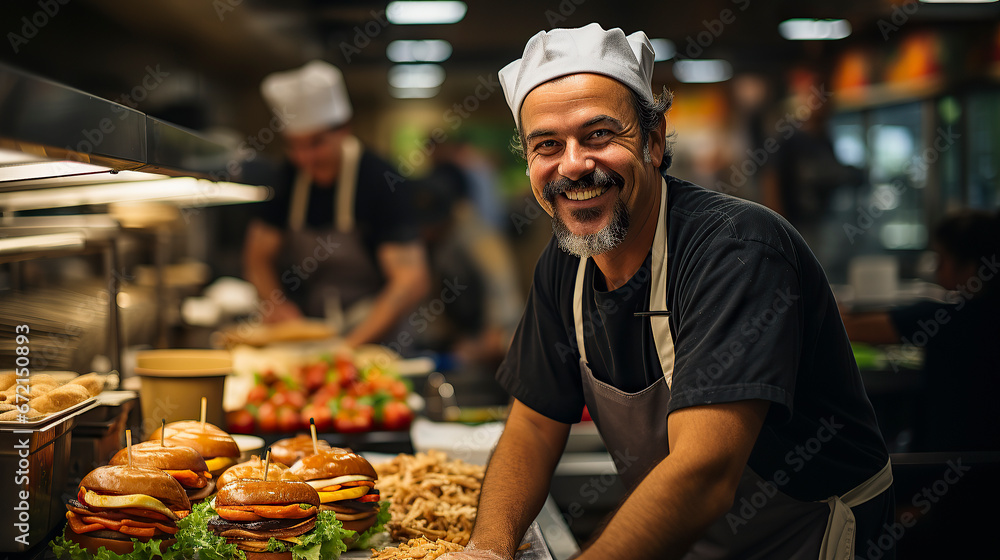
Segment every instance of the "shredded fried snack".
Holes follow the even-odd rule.
[[[463,546],[467,545],[476,518],[479,495],[485,469],[481,466],[472,465],[459,460],[448,460],[444,453],[433,450],[415,455],[401,454],[391,461],[374,466],[379,475],[378,487],[383,497],[390,501],[391,520],[388,525],[393,539],[399,541],[420,537],[453,543]]]
[[[464,547],[458,544],[442,540],[432,541],[422,537],[418,537],[401,544],[396,547],[388,547],[378,551],[373,550],[371,558],[375,560],[408,560],[412,559],[433,560],[446,553],[463,551]]]

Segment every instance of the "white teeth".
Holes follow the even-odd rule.
[[[601,195],[609,188],[607,187],[596,187],[587,189],[564,191],[565,196],[571,200],[582,201],[591,199]]]

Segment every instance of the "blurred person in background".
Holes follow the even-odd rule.
[[[997,213],[978,210],[965,210],[946,217],[933,232],[931,248],[937,255],[936,281],[942,287],[954,293],[951,302],[923,301],[884,312],[844,314],[845,324],[850,340],[875,344],[904,344],[924,349],[923,376],[912,450],[921,452],[944,451],[1000,451],[1000,422],[995,411],[996,396],[1000,393],[1000,359],[996,350],[1000,344],[1000,280],[995,279],[1000,272],[1000,217]]]
[[[475,149],[465,141],[449,141],[429,146],[434,164],[432,171],[422,182],[424,186],[415,197],[414,207],[423,220],[422,235],[427,245],[434,286],[460,291],[444,307],[444,317],[427,328],[423,346],[453,356],[460,364],[475,365],[492,375],[505,354],[519,319],[524,302],[518,282],[518,271],[510,244],[491,220],[484,218],[482,205],[472,198],[477,191],[484,191],[480,197],[498,201],[495,183],[483,180],[490,175],[483,168],[485,158],[478,154],[470,158]],[[432,288],[430,297],[437,297],[436,290]]]
[[[824,225],[829,216],[831,199],[836,189],[844,185],[860,185],[863,181],[862,170],[841,163],[837,158],[828,128],[832,109],[832,93],[820,72],[798,66],[789,73],[788,86],[790,96],[773,128],[773,136],[763,141],[763,149],[759,153],[769,153],[761,169],[761,202],[787,219],[803,237],[822,262],[826,262],[830,252],[836,250],[833,243],[835,235],[824,237]],[[774,149],[765,142],[771,139],[776,142]]]
[[[274,187],[275,195],[248,226],[243,255],[245,278],[257,287],[267,322],[284,322],[304,317],[343,316],[344,342],[350,346],[384,340],[427,293],[429,284],[425,249],[421,243],[407,183],[398,183],[396,171],[360,143],[351,130],[352,108],[341,71],[324,61],[313,61],[298,69],[271,74],[261,84],[262,95],[283,125],[282,132],[288,158]]]
[[[487,467],[469,548],[444,558],[513,558],[522,536],[541,508],[573,424],[587,407],[630,494],[578,558],[584,559],[749,558],[815,559],[852,558],[882,538],[894,515],[891,466],[824,271],[799,235],[781,217],[757,204],[708,190],[667,175],[672,159],[665,122],[672,96],[652,90],[653,49],[646,35],[593,25],[541,32],[529,39],[522,57],[500,70],[500,81],[513,116],[535,198],[552,218],[553,237],[539,259],[527,305],[497,379],[513,397],[505,427]]]

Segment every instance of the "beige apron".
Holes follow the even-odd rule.
[[[767,483],[747,466],[742,474],[731,511],[713,524],[685,556],[689,560],[741,558],[776,558],[800,560],[854,560],[855,521],[851,509],[880,494],[892,484],[889,463],[880,472],[846,494],[817,502],[805,502],[794,499],[780,491],[773,483]],[[667,188],[664,180],[661,189],[660,213],[652,248],[649,311],[662,313],[649,316],[656,346],[664,376],[639,393],[626,393],[596,378],[588,366],[584,343],[583,298],[588,259],[581,259],[576,278],[573,303],[576,338],[580,354],[580,366],[586,403],[626,486],[631,490],[668,454],[667,417],[674,363],[674,351],[666,300],[667,272]],[[746,523],[732,523],[731,514],[745,519]],[[748,511],[746,504],[751,504],[753,515],[740,516]]]
[[[351,135],[343,140],[341,165],[334,197],[334,226],[330,231],[306,227],[306,218],[310,195],[311,177],[301,172],[297,174],[293,186],[288,221],[290,233],[287,237],[285,256],[304,274],[308,275],[297,289],[303,293],[290,293],[290,297],[299,304],[306,315],[314,317],[325,317],[345,332],[364,319],[384,281],[375,263],[366,249],[354,220],[354,206],[358,169],[363,148],[359,140]]]

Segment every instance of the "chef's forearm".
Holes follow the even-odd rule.
[[[355,347],[361,344],[372,343],[379,341],[396,326],[404,315],[415,307],[422,298],[424,293],[405,282],[388,283],[381,292],[377,295],[371,310],[364,320],[355,327],[345,338],[345,342],[348,346]]]
[[[561,455],[570,426],[545,419],[516,400],[513,405],[503,434],[491,458],[483,483],[476,523],[470,542],[475,548],[494,551],[506,559],[512,559],[522,537],[544,503],[554,469]]]
[[[379,341],[398,323],[405,314],[413,310],[426,295],[430,288],[430,275],[426,260],[426,255],[423,245],[417,241],[409,243],[385,243],[379,246],[376,253],[378,263],[386,280],[385,287],[377,294],[371,313],[354,330],[345,337],[345,342],[349,347]]]
[[[670,559],[681,558],[696,539],[731,507],[750,454],[770,406],[766,401],[747,400],[709,405],[699,405],[676,410],[668,416],[668,446],[671,453],[653,468],[627,498],[597,538],[579,558],[609,560]],[[623,535],[628,535],[628,547],[622,547]]]
[[[701,472],[697,469],[685,469],[668,458],[652,470],[623,503],[598,536],[577,559],[626,560],[654,559],[665,560],[683,557],[693,543],[711,523],[728,510],[732,495],[728,488],[718,484],[710,472]]]

